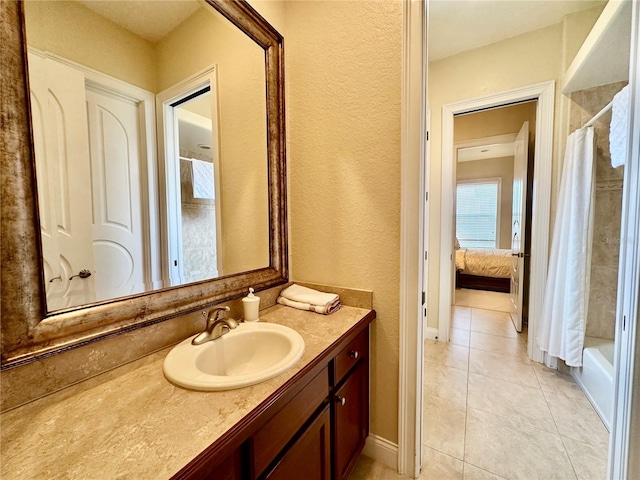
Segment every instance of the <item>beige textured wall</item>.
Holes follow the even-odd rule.
[[[511,247],[511,221],[513,189],[513,178],[514,156],[463,162],[458,163],[456,177],[457,181],[466,180],[472,180],[490,178],[501,178],[500,213],[500,223],[497,249],[498,248],[506,249]]]
[[[289,146],[290,236],[292,279],[367,289],[374,291],[374,306],[379,318],[372,324],[371,389],[371,432],[397,443],[399,336],[400,150],[402,19],[402,3],[397,1],[355,2],[294,2],[287,3],[286,61]]]
[[[153,45],[74,1],[28,1],[24,3],[28,45],[55,53],[66,58],[149,91],[156,92],[156,83],[155,56]]]
[[[529,135],[530,139],[535,138],[535,130],[536,102],[528,102],[501,108],[493,109],[481,112],[454,117],[454,142],[459,142],[487,137],[507,134],[518,133],[521,127],[525,121],[529,121]]]
[[[221,208],[220,214],[222,243],[221,254],[223,275],[269,266],[268,181],[266,139],[266,102],[264,66],[264,50],[224,18],[206,7],[197,11],[156,45],[158,72],[157,81],[159,90],[165,89],[213,64],[217,65],[219,127],[220,133],[220,174],[222,181],[220,196]]]
[[[603,2],[602,5],[598,6],[569,15],[565,16],[562,23],[563,31],[563,41],[564,45],[563,66],[565,70],[576,55],[590,31],[605,7],[607,2]]]

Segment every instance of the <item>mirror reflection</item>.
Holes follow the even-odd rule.
[[[196,1],[28,1],[24,3],[27,43],[44,271],[48,312],[206,279],[236,274],[269,266],[270,251],[265,72],[265,51],[207,4]]]

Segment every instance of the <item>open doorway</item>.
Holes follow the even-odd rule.
[[[454,329],[455,316],[475,308],[503,313],[526,343],[527,326],[531,219],[533,194],[532,183],[535,158],[536,100],[454,116],[455,194],[452,199],[453,205],[455,239],[453,249],[455,253],[452,275],[452,311],[451,326]],[[451,331],[454,337],[460,337]]]
[[[446,288],[440,288],[439,309],[439,337],[443,342],[448,340],[454,289],[454,275],[455,269],[454,258],[455,228],[454,199],[456,191],[456,164],[454,128],[455,117],[463,118],[468,114],[497,111],[502,107],[532,102],[530,108],[535,109],[535,117],[529,116],[529,130],[531,137],[529,148],[535,158],[535,167],[529,176],[528,185],[535,185],[535,192],[530,197],[530,226],[526,242],[532,255],[527,261],[528,288],[523,289],[524,301],[527,306],[526,317],[534,320],[538,318],[541,301],[544,291],[548,252],[549,216],[550,211],[554,86],[551,81],[492,95],[445,105],[443,107],[442,152],[443,156],[442,175],[441,247],[440,256],[440,285]],[[528,357],[534,361],[542,362],[542,353],[531,339],[535,337],[536,323],[528,321],[527,350]]]

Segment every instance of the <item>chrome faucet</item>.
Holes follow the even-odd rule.
[[[229,312],[230,308],[227,306],[222,307],[215,307],[208,312],[202,312],[202,314],[206,319],[206,326],[205,330],[196,336],[192,341],[192,345],[200,345],[209,341],[216,340],[233,329],[237,328],[238,324],[233,318],[225,318],[225,312]]]

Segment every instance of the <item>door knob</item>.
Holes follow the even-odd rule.
[[[79,273],[70,277],[69,280],[71,280],[76,277],[81,277],[79,278],[84,279],[90,277],[92,274],[90,270],[86,269],[82,269]]]
[[[341,403],[339,404],[343,406],[346,404],[346,397],[341,397],[343,396],[336,395],[335,399],[337,403]]]

